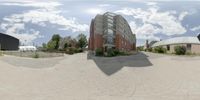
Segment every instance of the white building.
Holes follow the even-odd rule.
[[[34,46],[19,46],[19,51],[36,51],[38,49]]]

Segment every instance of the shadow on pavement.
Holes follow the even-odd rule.
[[[126,56],[110,57],[97,57],[92,54],[89,52],[88,51],[87,58],[89,60],[93,60],[101,71],[105,73],[105,74],[109,76],[117,72],[122,69],[122,68],[126,66],[127,67],[145,67],[152,66],[152,63],[148,60],[148,56],[141,52],[138,53],[134,55]]]

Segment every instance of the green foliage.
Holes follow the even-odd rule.
[[[69,44],[67,43],[64,44],[64,49],[68,48],[69,46]]]
[[[59,42],[61,38],[59,34],[55,34],[51,37],[53,38],[48,42],[47,47],[48,50],[58,50],[59,46]]]
[[[103,50],[101,48],[97,48],[95,51],[95,55],[98,56],[103,56]]]
[[[136,48],[138,49],[136,50],[140,51],[144,51],[144,46],[141,46]]]
[[[78,38],[78,47],[82,49],[86,47],[87,45],[87,40],[86,35],[82,34],[79,34],[77,38]]]
[[[70,47],[66,49],[65,53],[67,54],[71,54],[71,55],[75,53],[80,53],[84,51],[81,49],[79,49],[74,47]]]
[[[33,56],[33,58],[39,58],[39,54],[37,53],[36,52]]]
[[[86,35],[82,34],[79,34],[77,37],[77,39],[73,38],[70,37],[70,36],[62,38],[59,34],[54,34],[51,39],[47,44],[43,44],[43,49],[41,50],[44,50],[52,52],[64,52],[68,54],[72,54],[76,53],[83,52],[84,49],[87,45],[87,39]]]
[[[53,35],[51,40],[54,41],[55,41],[59,42],[61,38],[59,34],[55,34]]]
[[[154,48],[154,52],[159,53],[166,53],[167,51],[167,49],[162,47],[163,46],[159,46]]]
[[[47,48],[47,44],[45,42],[44,44],[43,42],[42,47],[46,49]]]
[[[184,46],[177,46],[174,48],[175,54],[180,55],[185,55],[186,53],[186,47]]]
[[[47,45],[47,49],[50,50],[55,50],[57,46],[57,42],[55,41],[49,41]]]
[[[147,48],[146,51],[151,52],[154,50],[151,48]]]
[[[113,49],[108,49],[107,51],[107,55],[105,55],[109,57],[118,56],[116,55],[120,52],[117,52]]]
[[[66,52],[68,54],[73,54],[77,51],[75,49],[77,48],[71,47],[67,49]]]

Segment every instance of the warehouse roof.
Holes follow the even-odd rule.
[[[174,44],[200,44],[200,42],[198,38],[196,37],[175,37],[177,38],[173,38],[164,40],[157,42],[156,43],[151,46],[153,47],[160,46]]]

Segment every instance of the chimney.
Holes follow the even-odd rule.
[[[149,44],[147,39],[146,42],[146,48],[149,48]]]

